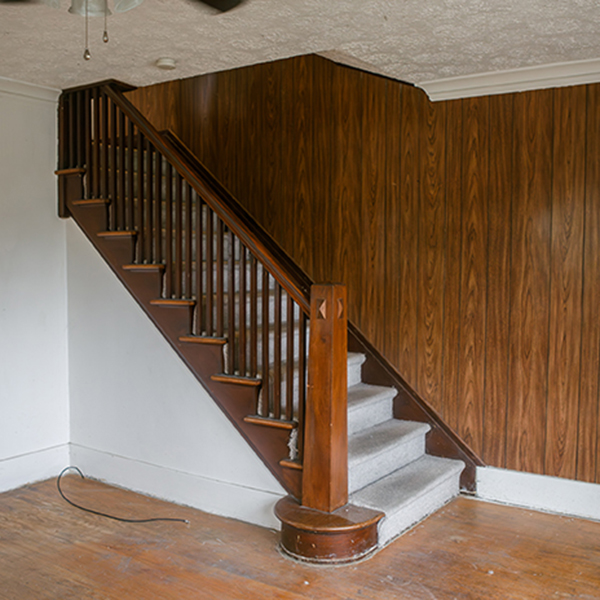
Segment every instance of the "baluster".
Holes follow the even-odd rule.
[[[66,98],[65,107],[67,114],[64,116],[68,117],[65,119],[68,124],[68,167],[71,168],[76,166],[76,125],[75,102],[75,94],[69,94]]]
[[[87,199],[94,197],[94,168],[93,164],[92,129],[93,118],[92,113],[92,100],[91,92],[88,88],[84,93],[84,120],[85,150],[86,186],[85,195]]]
[[[155,153],[154,194],[154,264],[163,264],[163,186],[163,157],[157,150]]]
[[[134,216],[135,192],[135,134],[133,122],[127,118],[127,127],[128,131],[127,144],[127,228],[131,231],[135,230]]]
[[[173,290],[173,224],[172,220],[173,212],[172,194],[173,178],[172,168],[171,164],[167,162],[165,175],[166,181],[165,208],[165,298],[172,298]]]
[[[239,360],[239,374],[244,377],[247,371],[246,364],[247,345],[246,336],[246,321],[247,299],[247,275],[246,271],[247,267],[247,251],[244,245],[239,243],[240,252],[239,267],[238,266],[239,278],[239,344],[238,348]]]
[[[306,371],[307,365],[306,356],[307,358],[306,347],[307,321],[305,313],[300,309],[298,328],[299,328],[298,347],[298,388],[297,419],[300,425],[300,432],[305,421],[306,393]],[[304,435],[299,435],[297,440],[298,450],[298,460],[302,462],[303,455],[304,439]]]
[[[235,373],[236,367],[236,341],[235,318],[235,265],[236,259],[235,254],[235,236],[230,229],[228,235],[229,248],[228,269],[228,342],[227,346],[229,371],[231,374]]]
[[[98,95],[101,108],[101,132],[99,141],[101,153],[101,191],[100,189],[101,198],[108,199],[109,182],[108,163],[109,158],[108,147],[108,97],[104,95]],[[110,223],[108,228],[110,229]]]
[[[94,124],[92,132],[93,146],[93,154],[92,161],[94,172],[93,180],[94,184],[94,188],[92,192],[94,198],[100,198],[100,138],[100,94],[99,89],[96,88],[93,93],[93,124]]]
[[[118,213],[118,222],[120,230],[126,230],[125,208],[126,204],[125,183],[126,146],[125,129],[125,115],[120,109],[118,112],[118,127],[119,131],[118,136],[118,146],[117,144],[119,161],[118,170],[118,188],[117,192],[119,212]]]
[[[291,296],[286,293],[286,320],[287,324],[286,331],[286,400],[285,419],[289,421],[293,420],[294,373],[294,343],[295,325],[294,313],[295,305]]]
[[[213,211],[207,206],[207,214],[205,240],[206,248],[206,307],[205,311],[206,317],[206,336],[212,336],[214,331],[213,314],[213,285],[215,274],[215,269],[213,248],[214,240],[214,229],[213,225],[214,215]]]
[[[183,233],[182,212],[183,208],[182,189],[182,179],[180,174],[176,171],[175,176],[175,283],[174,290],[176,298],[182,298],[182,273]]]
[[[273,296],[274,304],[274,340],[273,338],[274,350],[273,379],[273,406],[274,418],[281,419],[281,345],[282,329],[281,306],[281,286],[276,282]]]
[[[192,225],[193,213],[192,204],[193,198],[192,194],[193,190],[190,184],[186,184],[186,199],[185,222],[185,294],[187,298],[192,298],[192,277],[193,273],[192,262]]]
[[[217,313],[216,317],[216,335],[223,338],[224,332],[224,272],[224,258],[223,237],[224,239],[223,223],[221,219],[217,217],[216,246],[216,309]]]
[[[145,257],[147,263],[152,263],[153,253],[153,167],[154,150],[152,144],[146,139],[145,153],[146,151],[145,184]]]
[[[261,292],[262,312],[262,385],[261,389],[262,393],[262,416],[268,417],[270,413],[269,372],[269,287],[269,274],[263,265],[262,272],[262,288]]]
[[[64,94],[60,97],[59,108],[59,119],[58,123],[59,127],[59,169],[65,169],[70,168],[69,159],[69,154],[67,146],[68,142],[67,118],[68,108],[68,96]]]
[[[256,377],[258,369],[258,328],[257,324],[258,320],[258,264],[256,258],[250,253],[250,377]]]
[[[203,310],[203,275],[204,267],[203,244],[204,222],[204,205],[199,196],[196,194],[196,225],[195,232],[196,254],[196,288],[195,292],[196,300],[196,317],[194,325],[194,335],[201,335],[204,327]]]
[[[138,264],[142,264],[144,261],[144,189],[144,150],[145,140],[143,134],[138,129],[137,144],[137,221],[136,225],[137,237]]]
[[[118,230],[118,209],[120,200],[117,196],[117,120],[116,105],[105,96],[105,102],[109,103],[110,110],[109,123],[109,134],[110,150],[110,160],[107,166],[107,172],[109,179],[109,195],[110,199],[109,210],[109,220],[111,230]]]
[[[84,107],[85,105],[85,96],[84,92],[79,92],[76,94],[77,112],[77,167],[83,167],[85,164],[85,133],[86,127]]]

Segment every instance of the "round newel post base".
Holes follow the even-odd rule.
[[[285,553],[299,560],[315,563],[346,563],[362,559],[377,549],[378,540],[377,527],[384,514],[377,511],[348,504],[331,513],[324,512],[302,506],[294,499],[288,496],[276,503],[275,514],[282,524],[280,546]]]

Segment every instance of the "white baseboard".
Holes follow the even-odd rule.
[[[274,515],[273,509],[275,504],[282,496],[271,492],[207,478],[198,475],[182,472],[78,445],[71,444],[71,464],[79,467],[85,475],[114,485],[169,501],[199,509],[209,513],[231,518],[273,529],[279,529],[279,522]]]
[[[69,444],[61,445],[25,454],[0,460],[0,492],[4,492],[27,484],[57,476],[63,468],[69,464],[70,460]]]
[[[600,485],[561,478],[546,476],[489,467],[477,467],[477,495],[480,499],[532,509],[595,520],[600,520]]]

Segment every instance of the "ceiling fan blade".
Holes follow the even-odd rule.
[[[203,3],[222,12],[228,11],[242,4],[246,0],[197,0]]]

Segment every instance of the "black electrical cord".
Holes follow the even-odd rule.
[[[74,507],[89,513],[126,523],[146,523],[160,521],[182,522],[183,523],[189,524],[189,520],[178,518],[162,518],[134,519],[122,518],[97,511],[82,506],[75,503],[65,496],[61,487],[61,479],[66,472],[70,470],[75,470],[80,475],[82,479],[85,479],[84,475],[78,467],[74,466],[69,466],[62,470],[57,479],[57,488],[60,495],[66,502]]]

